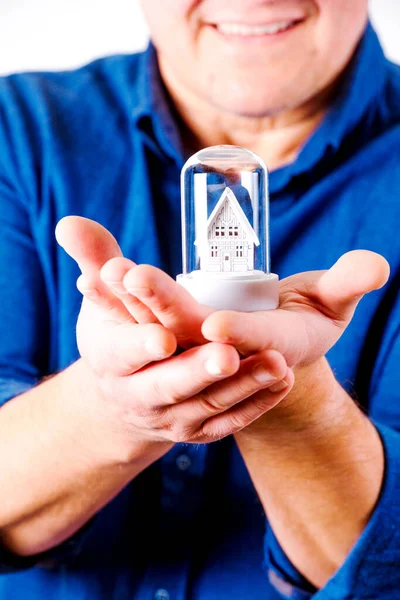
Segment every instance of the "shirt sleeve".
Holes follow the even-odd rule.
[[[267,523],[267,528],[265,538],[265,565],[268,578],[271,584],[283,599],[298,600],[309,600],[317,590],[304,578],[294,566],[285,554],[275,536],[271,527]]]
[[[389,334],[384,339],[371,387],[370,404],[370,416],[382,440],[385,458],[385,469],[384,480],[379,499],[368,524],[342,566],[321,590],[316,590],[300,575],[285,555],[271,530],[267,532],[265,544],[265,561],[270,582],[284,600],[353,600],[397,600],[399,596],[400,582],[400,432],[396,429],[400,429],[400,326],[389,325]]]
[[[75,558],[79,556],[84,543],[89,535],[96,517],[94,517],[89,521],[77,532],[70,538],[66,540],[61,544],[45,552],[33,556],[25,557],[20,556],[8,551],[4,546],[0,545],[0,575],[20,572],[38,566],[48,568],[52,568],[69,563]]]
[[[17,193],[0,173],[0,233],[1,237],[0,250],[0,305],[2,309],[2,318],[0,322],[0,406],[7,401],[32,387],[48,372],[49,312],[46,291],[41,267],[29,225],[29,218]]]
[[[20,182],[20,175],[28,169],[21,158],[23,154],[19,148],[10,124],[13,116],[15,122],[20,118],[12,107],[9,120],[5,116],[4,110],[0,105],[0,305],[2,313],[0,321],[0,420],[2,405],[38,384],[49,372],[50,322],[50,306],[45,279],[45,274],[32,230],[32,205],[35,201]],[[64,543],[48,552],[30,558],[20,557],[8,552],[0,545],[0,574],[26,569],[38,564],[60,563],[71,559],[78,553],[90,527],[90,523]],[[31,194],[36,185],[32,178]],[[48,235],[53,236],[54,232],[49,230]]]

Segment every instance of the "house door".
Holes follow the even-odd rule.
[[[231,270],[231,255],[229,252],[225,252],[223,256],[223,271],[226,272],[230,272]]]

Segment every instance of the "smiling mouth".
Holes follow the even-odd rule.
[[[303,19],[289,20],[276,22],[271,24],[261,25],[252,25],[237,23],[230,23],[230,22],[214,24],[214,28],[221,34],[227,36],[237,36],[245,38],[254,37],[273,36],[287,31],[294,28],[297,25],[303,21]]]

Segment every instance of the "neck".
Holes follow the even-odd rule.
[[[329,107],[334,86],[330,87],[298,107],[266,116],[256,117],[233,114],[211,104],[183,86],[176,80],[159,56],[161,73],[168,92],[172,99],[176,110],[186,154],[191,154],[207,146],[223,144],[230,144],[244,147],[258,154],[266,163],[270,171],[286,165],[295,160],[302,146],[319,125]]]

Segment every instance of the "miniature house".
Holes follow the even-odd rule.
[[[259,246],[260,242],[255,232],[231,188],[226,187],[206,223],[207,236],[202,237],[203,241],[196,240],[195,244],[199,247],[200,263],[200,270],[210,272],[246,272],[254,270],[254,246]]]

